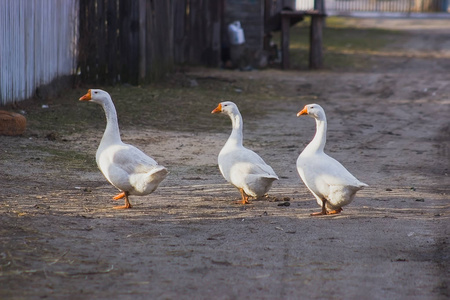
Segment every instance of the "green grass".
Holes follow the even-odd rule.
[[[75,169],[85,171],[97,171],[97,166],[95,161],[95,157],[90,154],[84,153],[79,151],[75,151],[63,149],[58,149],[50,147],[36,146],[38,147],[30,147],[29,150],[47,153],[41,157],[45,163],[53,165],[59,165],[63,166],[68,169]]]
[[[401,39],[404,35],[400,32],[392,30],[375,29],[361,28],[355,27],[354,22],[350,22],[349,19],[340,17],[328,17],[326,20],[326,25],[323,31],[323,39],[324,63],[325,69],[348,71],[358,71],[370,68],[371,64],[367,57],[372,55],[376,55],[385,51],[385,47],[394,41]],[[290,53],[291,67],[294,69],[308,69],[309,41],[309,29],[310,19],[307,17],[304,21],[291,28],[290,33]],[[280,34],[276,33],[273,40],[279,44]]]
[[[229,118],[215,116],[210,113],[219,102],[228,100],[238,103],[242,114],[248,119],[260,118],[266,110],[259,104],[268,101],[288,100],[293,97],[277,81],[252,80],[250,72],[247,79],[232,80],[215,77],[190,76],[180,73],[171,75],[165,82],[142,86],[123,85],[112,87],[99,87],[110,93],[118,111],[120,128],[146,126],[162,130],[191,131],[222,131],[229,128]],[[378,54],[382,54],[388,44],[402,39],[402,33],[389,30],[358,28],[356,21],[344,18],[330,17],[326,19],[327,25],[324,31],[324,68],[339,71],[358,71],[370,68]],[[27,109],[28,129],[43,132],[56,132],[62,135],[78,132],[91,128],[103,131],[105,126],[104,113],[99,105],[78,101],[79,97],[85,94],[89,88],[98,86],[88,86],[67,91],[63,95],[48,102],[50,108],[44,109],[35,101]],[[308,69],[309,32],[309,19],[291,28],[291,64],[294,69]]]
[[[95,87],[109,91],[118,112],[119,124],[121,128],[141,126],[146,126],[163,130],[192,131],[222,131],[230,125],[229,119],[222,116],[212,115],[211,111],[222,101],[233,101],[239,104],[241,113],[246,114],[250,120],[254,116],[260,117],[265,111],[263,107],[254,104],[263,101],[277,100],[284,98],[278,91],[277,83],[249,79],[239,80],[222,79],[217,77],[192,77],[181,74],[175,74],[168,81],[144,86],[134,86],[126,85],[111,87]],[[91,128],[103,131],[106,123],[104,113],[100,105],[77,100],[88,91],[89,87],[67,90],[63,95],[48,102],[49,108],[42,108],[40,103],[33,102],[26,108],[28,125],[28,132],[44,135],[54,132],[61,136],[78,132]],[[191,81],[196,81],[199,85],[191,85]]]
[[[230,119],[223,115],[210,114],[220,101],[230,100],[238,103],[242,114],[246,116],[246,120],[261,119],[267,111],[263,105],[267,101],[276,101],[281,98],[279,84],[262,80],[241,79],[237,80],[223,79],[216,77],[196,77],[179,74],[174,74],[165,82],[140,87],[127,85],[100,87],[110,93],[117,109],[120,129],[127,129],[153,128],[163,130],[198,132],[229,132],[231,127]],[[105,115],[100,105],[77,100],[88,91],[88,87],[65,90],[61,96],[43,102],[36,100],[20,104],[21,108],[27,112],[27,128],[24,138],[27,142],[26,153],[19,151],[5,151],[5,155],[0,155],[0,160],[35,160],[45,164],[49,170],[79,170],[85,172],[98,172],[94,153],[72,148],[70,145],[77,143],[71,135],[81,138],[88,135],[82,132],[92,128],[103,134],[106,124]],[[213,169],[217,171],[217,167],[209,166],[202,171],[211,173]],[[91,148],[96,149],[100,141],[96,140]],[[199,85],[191,86],[194,79]],[[33,143],[35,137],[39,139],[39,143]],[[48,108],[43,108],[41,104],[48,104]],[[72,140],[66,144],[64,138]],[[201,170],[193,170],[194,175]],[[45,137],[52,137],[48,141]]]

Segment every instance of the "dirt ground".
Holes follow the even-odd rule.
[[[224,181],[217,167],[217,155],[231,132],[231,126],[222,132],[164,131],[147,126],[121,126],[124,141],[137,145],[172,172],[152,195],[131,198],[133,209],[113,211],[111,198],[116,192],[96,169],[46,163],[45,147],[49,144],[94,156],[103,128],[75,133],[56,140],[27,134],[21,137],[0,137],[0,187],[0,299],[70,298],[109,299],[449,299],[450,115],[450,20],[433,21],[425,20],[360,20],[357,25],[396,28],[410,33],[407,43],[389,45],[390,56],[373,54],[373,67],[366,72],[302,71],[271,70],[248,72],[194,69],[187,75],[223,79],[241,79],[277,83],[266,87],[270,92],[291,96],[296,100],[264,101],[253,103],[265,115],[248,117],[251,111],[244,113],[244,144],[259,153],[280,176],[267,197],[245,206],[233,204],[239,197],[239,192]],[[310,213],[320,210],[315,200],[300,180],[295,167],[296,158],[315,133],[314,121],[308,117],[296,118],[296,114],[306,103],[316,102],[324,106],[328,119],[328,136],[326,152],[342,162],[358,179],[369,184],[340,215],[309,217]],[[210,115],[218,119],[227,117]]]

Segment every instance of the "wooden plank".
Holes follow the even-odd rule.
[[[96,15],[95,10],[96,1],[88,1],[87,12],[87,23],[85,28],[85,32],[87,39],[88,47],[84,50],[87,52],[88,62],[87,60],[88,68],[88,77],[91,82],[95,82],[96,78],[96,67],[95,69],[96,60],[95,53],[96,55],[98,45],[97,45],[95,37],[95,29],[96,31],[95,22]]]
[[[139,32],[138,34],[139,26],[138,1],[126,1],[122,0],[119,2],[120,22],[119,20],[120,28],[120,54],[121,66],[120,77],[121,81],[131,84],[136,85],[138,84],[139,40]]]
[[[310,33],[310,41],[309,64],[309,69],[318,69],[323,67],[322,54],[322,43],[324,19],[325,14],[324,5],[324,0],[314,0],[314,8],[317,14],[311,16]]]
[[[208,66],[215,67],[219,67],[221,59],[221,22],[223,3],[220,1],[208,0],[203,7],[201,15],[204,19],[202,26],[203,32],[202,34],[205,36],[203,48],[204,48],[201,55],[201,60],[200,62]]]
[[[200,6],[201,2],[200,0],[190,0],[189,3],[190,4],[189,11],[189,62],[196,64],[200,63],[201,59],[201,54],[200,49],[204,48],[203,47],[203,43],[202,36],[203,35],[199,34],[201,27],[200,23],[201,21],[201,10]]]
[[[289,47],[289,40],[290,20],[290,16],[286,15],[281,15],[281,28],[282,26],[281,33],[281,38],[282,58],[282,68],[287,70],[290,66]]]
[[[173,26],[174,34],[173,32],[174,38],[174,59],[176,63],[180,63],[182,64],[186,62],[185,53],[185,46],[187,39],[185,34],[186,28],[185,29],[186,7],[186,0],[173,0],[173,18],[174,22]]]
[[[146,7],[146,0],[139,0],[139,82],[144,82],[147,75],[147,61],[146,40],[146,16],[147,12]]]
[[[147,65],[147,81],[154,81],[159,80],[164,77],[166,73],[172,69],[173,65],[174,46],[173,41],[173,28],[172,11],[171,3],[167,1],[155,1],[148,7],[149,11],[147,13],[148,18],[147,27],[148,32],[147,37],[151,36],[151,42],[147,44],[147,57],[149,62]]]
[[[82,69],[84,82],[96,82],[96,78],[100,78],[103,83],[114,84],[120,82],[134,84],[148,82],[162,77],[173,68],[174,60],[178,63],[186,63],[203,64],[218,67],[221,59],[222,25],[224,5],[224,0],[184,0],[162,1],[138,0],[131,1],[125,0],[80,0],[80,8],[84,7],[84,24],[79,28],[84,28],[80,35],[85,40],[82,49],[86,54]]]
[[[98,83],[103,84],[107,81],[106,76],[106,71],[107,67],[106,62],[106,56],[104,55],[106,52],[106,42],[105,38],[106,34],[106,29],[104,5],[104,0],[97,0],[96,2],[97,6],[95,12],[96,10],[95,20],[94,18],[96,30],[93,35],[94,40],[95,38],[96,46],[95,59],[96,61],[93,67],[95,67],[96,78]]]
[[[128,83],[130,78],[128,71],[130,66],[129,63],[129,56],[130,52],[129,45],[130,25],[129,6],[127,2],[123,0],[119,0],[119,17],[118,21],[119,25],[119,54],[118,59],[120,59],[120,81],[124,83]]]
[[[106,80],[108,84],[116,84],[118,80],[120,67],[119,66],[120,62],[118,58],[118,35],[117,37],[118,25],[117,0],[109,0],[106,5],[106,18],[108,26],[107,31],[106,39],[108,40],[106,42],[107,52],[103,54],[107,57],[107,76]]]
[[[322,37],[323,17],[319,16],[311,16],[310,35],[310,41],[309,64],[309,69],[319,69],[323,67],[322,54]]]
[[[94,36],[95,30],[94,19],[95,21],[95,1],[84,0],[80,0],[80,22],[79,55],[79,59],[81,74],[82,81],[87,82],[94,82],[95,76],[95,69],[94,71],[96,49],[97,49]]]
[[[134,85],[138,85],[139,81],[139,47],[140,49],[139,40],[139,1],[127,1],[130,6],[130,31],[129,42],[130,42],[129,46],[130,50],[129,59],[129,63],[130,63],[128,71],[130,75],[129,83]]]
[[[153,49],[155,37],[154,34],[154,28],[153,24],[155,23],[154,18],[155,18],[154,7],[154,2],[146,1],[145,8],[140,8],[146,10],[146,21],[145,25],[146,35],[146,39],[145,43],[146,45],[145,49],[146,61],[146,75],[145,79],[140,80],[151,81],[151,79],[153,68],[154,57],[153,53],[154,51]]]
[[[174,46],[173,23],[173,12],[172,8],[171,3],[170,1],[166,1],[164,2],[165,6],[165,12],[164,17],[166,30],[168,34],[161,38],[166,41],[166,46],[165,53],[163,54],[166,59],[166,63],[165,68],[162,75],[166,76],[166,73],[172,71],[174,63],[173,52],[174,54]]]

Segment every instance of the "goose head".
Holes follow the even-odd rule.
[[[89,89],[87,93],[78,100],[83,101],[88,101],[100,104],[104,104],[111,101],[110,94],[105,91],[98,89]]]
[[[230,115],[234,115],[238,114],[239,111],[235,103],[229,101],[225,101],[218,104],[218,106],[210,113],[214,114],[218,113],[222,113]]]
[[[297,113],[297,116],[307,115],[316,119],[320,120],[324,120],[325,118],[325,113],[323,109],[320,105],[316,104],[307,104],[309,105],[305,105],[303,109]]]

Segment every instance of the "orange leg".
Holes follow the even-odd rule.
[[[326,209],[326,199],[323,198],[322,201],[322,208],[321,212],[318,212],[310,214],[310,216],[316,216],[327,215],[328,213]]]
[[[237,201],[237,203],[242,204],[250,204],[249,200],[248,202],[249,197],[244,191],[241,187],[239,190],[241,194],[242,199],[241,201]]]
[[[338,209],[328,212],[328,214],[339,214],[343,209],[342,208],[338,208]]]
[[[127,192],[122,192],[114,197],[113,199],[116,200],[123,198],[125,198],[125,205],[121,206],[116,206],[112,208],[116,209],[127,209],[132,208],[132,206],[129,201],[128,197],[129,193]]]
[[[125,192],[122,192],[113,197],[113,200],[117,200],[121,199],[125,197]]]

